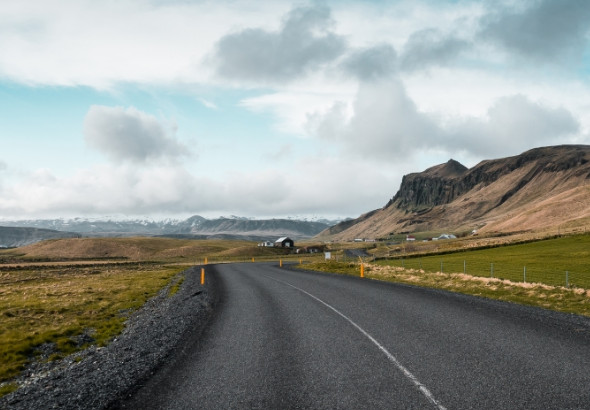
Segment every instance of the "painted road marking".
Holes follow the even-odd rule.
[[[440,404],[426,386],[425,386],[404,366],[400,363],[396,357],[392,354],[372,336],[360,326],[347,316],[326,302],[306,291],[296,286],[282,280],[279,280],[269,276],[263,275],[268,278],[286,285],[299,291],[305,294],[328,308],[347,321],[374,344],[387,357],[389,361],[393,363],[422,393],[438,410],[446,410],[446,408]]]

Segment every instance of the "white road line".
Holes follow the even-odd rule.
[[[347,321],[373,343],[380,351],[384,353],[387,358],[412,382],[435,407],[440,410],[446,410],[446,408],[439,403],[434,397],[432,393],[404,366],[390,352],[365,330],[344,314],[326,302],[306,291],[287,282],[265,275],[264,276],[293,288],[307,295],[325,306]]]

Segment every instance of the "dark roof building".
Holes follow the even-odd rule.
[[[294,246],[294,241],[291,239],[287,237],[281,237],[275,241],[274,246],[276,247],[293,248]]]

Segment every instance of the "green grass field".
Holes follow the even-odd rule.
[[[489,277],[546,284],[554,286],[567,286],[590,289],[590,235],[578,235],[515,245],[510,245],[487,249],[467,251],[438,255],[380,260],[376,264],[423,270],[427,272],[464,273],[475,276]]]
[[[440,289],[549,309],[569,313],[590,316],[590,235],[579,235],[522,244],[500,246],[488,249],[465,251],[428,256],[378,260],[373,263],[365,263],[365,274],[366,278]],[[356,276],[360,275],[360,265],[358,259],[341,262],[332,260],[305,264],[301,268]],[[566,288],[566,271],[568,271],[569,288]],[[526,265],[526,284],[524,275]]]

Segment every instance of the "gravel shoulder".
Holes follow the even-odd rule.
[[[211,317],[215,296],[214,282],[200,286],[200,268],[192,267],[178,275],[184,275],[184,280],[179,291],[172,296],[168,296],[168,287],[162,290],[129,318],[124,331],[107,346],[102,348],[93,346],[57,362],[32,364],[17,380],[22,387],[16,391],[0,399],[0,409],[105,409],[110,407],[121,398],[133,390],[135,386],[143,380],[148,379],[163,364],[183,338],[200,333]]]

